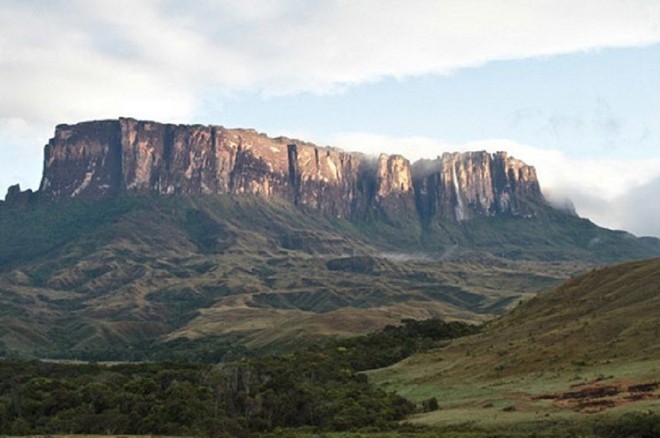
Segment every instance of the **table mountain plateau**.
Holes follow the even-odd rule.
[[[232,130],[217,126],[174,125],[122,118],[118,120],[95,121],[57,127],[54,137],[45,148],[43,177],[37,196],[42,199],[84,198],[100,199],[121,195],[153,194],[168,195],[254,194],[266,198],[277,197],[340,218],[362,218],[372,209],[384,212],[401,209],[414,216],[416,211],[425,222],[438,218],[460,221],[477,216],[490,216],[503,213],[518,215],[525,213],[525,200],[543,201],[534,168],[501,152],[491,154],[480,152],[445,154],[434,160],[421,160],[412,165],[402,156],[381,154],[378,158],[284,138],[271,139],[252,130]],[[6,198],[10,202],[25,197],[14,187]]]
[[[196,125],[172,125],[123,118],[59,126],[45,149],[43,178],[38,192],[11,187],[0,210],[0,350],[30,355],[97,358],[144,357],[135,352],[154,342],[166,343],[184,339],[215,339],[261,348],[283,348],[325,336],[363,333],[406,318],[440,317],[479,321],[503,312],[522,298],[547,289],[572,274],[597,264],[660,255],[658,240],[600,228],[587,220],[549,206],[543,198],[534,168],[501,152],[446,153],[436,159],[412,163],[398,155],[372,157],[285,138],[272,139],[255,131]]]

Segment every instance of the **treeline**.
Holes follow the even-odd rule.
[[[478,326],[457,322],[451,322],[447,323],[440,319],[435,318],[424,320],[403,319],[401,326],[393,326],[389,325],[381,331],[361,336],[336,340],[326,344],[323,348],[329,355],[335,349],[353,370],[360,371],[384,367],[395,363],[417,352],[426,351],[437,346],[439,341],[447,340],[476,333],[479,329]]]
[[[62,360],[97,362],[111,362],[115,361],[130,362],[145,362],[210,363],[229,362],[245,358],[258,356],[260,352],[228,339],[211,336],[192,340],[185,338],[179,338],[166,342],[161,342],[157,340],[134,343],[118,343],[114,345],[95,346],[91,344],[81,348],[71,349],[66,344],[55,342],[51,348],[38,349],[33,352],[29,358],[35,357]],[[6,349],[0,343],[0,356],[8,357],[14,359],[26,359],[22,353]]]
[[[0,435],[53,434],[143,434],[217,436],[238,436],[284,428],[310,427],[314,430],[353,430],[368,427],[385,430],[417,409],[413,403],[395,394],[386,392],[372,385],[360,371],[393,363],[417,350],[434,347],[439,341],[474,332],[473,326],[432,320],[419,322],[408,320],[400,327],[389,327],[377,333],[350,339],[333,341],[319,347],[304,349],[288,356],[275,355],[246,359],[224,364],[196,364],[148,363],[107,366],[96,364],[58,364],[35,361],[0,361]]]
[[[34,357],[65,360],[103,362],[119,361],[130,362],[145,362],[208,363],[230,362],[246,358],[252,358],[263,355],[263,351],[247,348],[238,341],[227,338],[210,336],[197,339],[178,338],[167,342],[147,341],[133,344],[123,343],[107,346],[88,345],[82,348],[73,349],[64,342],[56,342],[49,348],[34,351],[30,357],[24,357],[21,353],[6,349],[4,343],[0,339],[0,356],[15,359],[25,359]],[[358,371],[382,367],[399,361],[416,352],[433,348],[439,341],[473,333],[477,330],[477,326],[456,322],[446,323],[437,318],[425,320],[402,319],[402,326],[387,326],[383,330],[362,336],[341,339],[320,344],[314,348],[327,351],[345,348],[344,356],[348,356],[352,366]]]

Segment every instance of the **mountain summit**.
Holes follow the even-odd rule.
[[[446,153],[434,160],[421,160],[413,164],[400,155],[374,157],[285,138],[270,138],[253,130],[227,129],[220,126],[176,125],[122,118],[116,120],[93,121],[56,127],[55,135],[45,147],[43,177],[36,197],[53,200],[72,198],[102,199],[122,195],[146,195],[254,194],[267,198],[278,197],[325,214],[347,219],[364,217],[373,212],[391,214],[405,209],[425,223],[440,219],[460,222],[471,218],[504,214],[516,216],[530,214],[525,201],[544,202],[534,168],[501,152],[490,154],[486,152]],[[14,193],[6,199],[15,199],[18,194]]]

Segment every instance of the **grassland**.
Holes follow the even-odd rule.
[[[439,410],[416,416],[410,420],[413,424],[471,427],[493,430],[563,430],[611,420],[629,412],[660,412],[660,258],[597,269],[568,281],[553,291],[521,304],[510,313],[494,321],[480,334],[460,339],[441,349],[414,356],[391,367],[371,372],[369,377],[385,388],[417,401],[436,397]]]

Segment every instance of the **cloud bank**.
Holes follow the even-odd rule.
[[[512,1],[502,2],[471,0],[377,0],[309,2],[297,0],[267,1],[198,1],[193,4],[175,1],[130,0],[6,1],[0,13],[0,101],[0,117],[52,122],[116,116],[122,114],[166,120],[187,120],[204,94],[212,91],[230,94],[237,90],[256,89],[267,95],[304,92],[331,93],[348,86],[387,77],[403,77],[427,74],[447,74],[461,68],[481,65],[489,61],[544,56],[602,48],[649,44],[660,40],[660,3],[653,0],[592,0]]]

